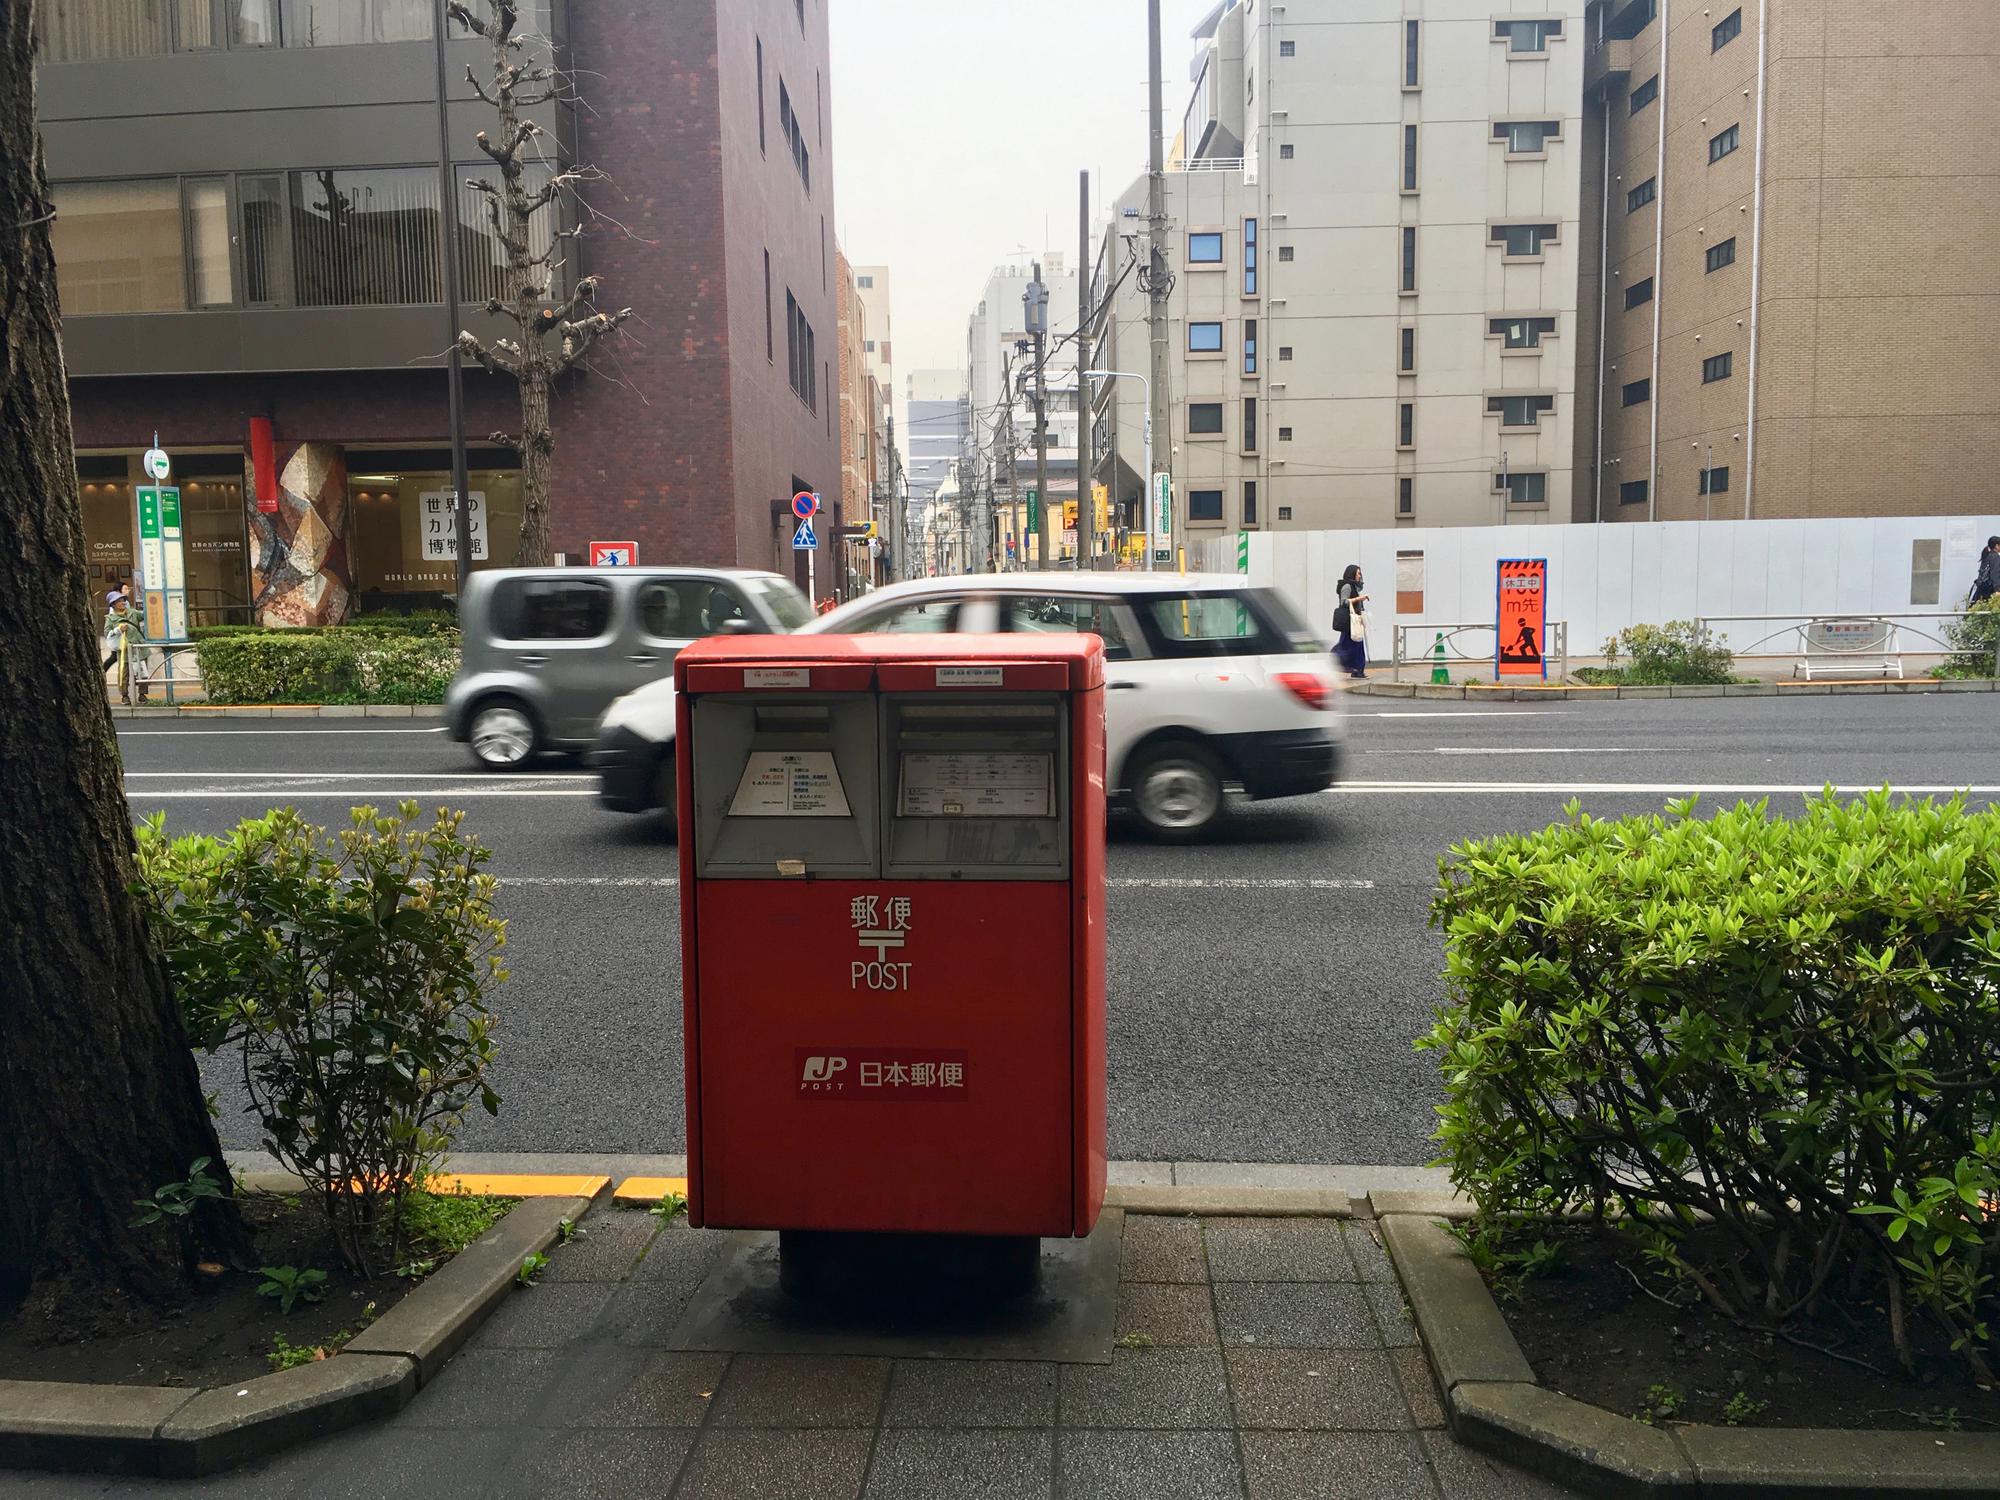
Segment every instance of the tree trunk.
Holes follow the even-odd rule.
[[[133,1228],[134,1201],[187,1176],[194,1159],[221,1156],[165,967],[134,898],[130,816],[101,673],[77,490],[49,228],[52,211],[35,125],[32,37],[27,5],[0,4],[0,420],[0,874],[0,1310],[28,1298],[30,1314],[53,1328],[100,1319],[110,1298],[169,1299],[187,1282],[186,1249],[247,1249],[233,1202],[204,1204],[185,1243],[170,1227]]]
[[[539,350],[531,349],[520,379],[522,418],[520,449],[523,508],[517,566],[546,566],[551,558],[548,527],[549,481],[552,468],[553,435],[550,426],[550,374]]]

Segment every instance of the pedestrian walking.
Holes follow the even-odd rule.
[[[1973,606],[2000,595],[2000,536],[1989,537],[1987,545],[1980,558],[1979,568],[1967,602]]]
[[[145,647],[146,638],[144,617],[133,605],[128,593],[122,587],[107,594],[107,612],[104,625],[107,654],[104,664],[107,673],[116,665],[116,685],[121,701],[131,704],[134,670],[138,675],[138,702],[145,703],[148,693],[146,671],[149,655]]]
[[[1338,603],[1332,621],[1337,638],[1334,648],[1335,661],[1355,680],[1366,679],[1367,652],[1366,604],[1369,596],[1365,591],[1361,569],[1358,564],[1349,564],[1344,571],[1337,588]]]

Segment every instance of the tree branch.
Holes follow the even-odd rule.
[[[505,341],[490,348],[469,331],[461,331],[455,343],[461,355],[473,359],[490,373],[518,379],[521,372],[519,360],[508,352]]]
[[[560,375],[582,359],[592,346],[631,317],[634,310],[628,307],[614,313],[597,313],[583,319],[557,324],[562,339],[560,350],[551,360],[552,374]]]

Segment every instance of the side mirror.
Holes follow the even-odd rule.
[[[717,635],[730,636],[757,633],[752,621],[742,616],[736,616],[720,623],[716,630]]]

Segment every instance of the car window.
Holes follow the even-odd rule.
[[[816,618],[812,606],[799,589],[788,581],[779,578],[759,577],[746,580],[745,585],[755,598],[759,599],[785,630],[798,630]]]
[[[1026,633],[1091,633],[1102,637],[1106,660],[1129,660],[1133,654],[1117,599],[1100,596],[1055,596],[1011,594],[1003,596],[1004,630]]]
[[[734,587],[707,578],[653,579],[639,585],[637,600],[642,633],[649,637],[669,640],[698,638],[716,633],[732,620],[746,619],[754,631],[762,632],[762,620],[749,610]]]
[[[604,635],[609,626],[612,608],[612,586],[608,581],[583,579],[517,578],[502,580],[495,588],[493,619],[498,637],[513,640],[584,640]]]
[[[1182,657],[1288,653],[1293,649],[1289,641],[1272,629],[1254,606],[1251,593],[1234,590],[1221,592],[1192,592],[1141,596],[1136,602],[1152,650],[1159,656]]]
[[[955,629],[957,615],[964,601],[955,596],[910,601],[863,617],[852,626],[855,633],[889,633],[912,634],[946,633]]]

